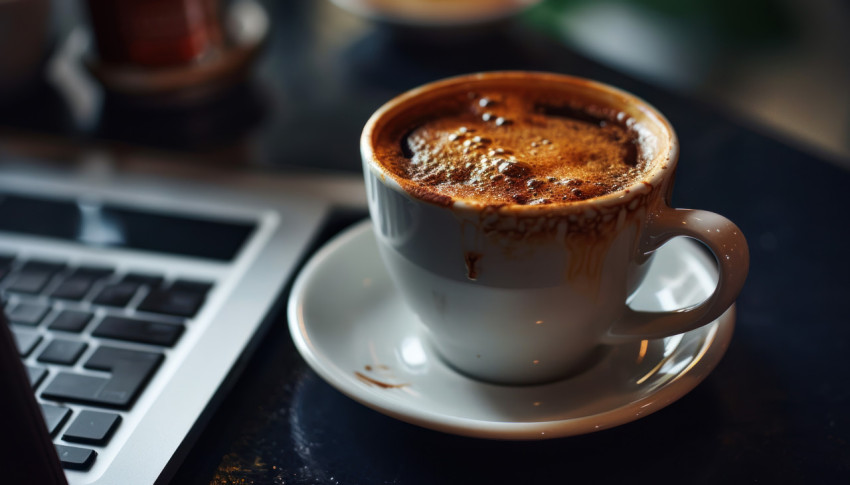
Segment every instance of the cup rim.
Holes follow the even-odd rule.
[[[387,186],[415,200],[456,210],[478,212],[489,209],[528,215],[583,212],[589,209],[621,205],[662,187],[666,181],[671,181],[678,160],[679,150],[678,139],[672,125],[660,111],[641,98],[614,86],[584,78],[562,74],[536,71],[491,71],[455,76],[422,85],[401,94],[390,100],[373,113],[365,125],[361,134],[360,147],[364,164]],[[417,185],[403,179],[376,160],[373,144],[380,122],[386,117],[404,111],[405,107],[428,95],[440,91],[450,92],[461,88],[461,86],[522,79],[551,84],[567,85],[604,94],[624,105],[634,107],[646,118],[653,122],[667,134],[667,143],[662,145],[649,164],[649,168],[643,176],[619,190],[588,199],[537,205],[528,205],[507,203],[491,204],[470,200],[453,201],[448,204],[438,202],[443,198],[435,196],[433,200],[417,196],[405,189],[405,185]]]

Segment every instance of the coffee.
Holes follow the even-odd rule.
[[[612,108],[549,91],[514,87],[453,93],[408,113],[390,128],[379,131],[376,140],[376,158],[419,197],[447,204],[462,200],[487,205],[517,204],[522,205],[555,204],[589,199],[618,191],[642,179],[652,155],[641,145],[639,127],[632,119]]]

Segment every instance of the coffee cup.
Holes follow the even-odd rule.
[[[605,84],[563,75],[531,72],[491,72],[457,77],[431,83],[402,94],[378,109],[366,124],[360,143],[370,212],[381,257],[403,299],[421,321],[424,339],[451,367],[475,379],[510,385],[537,384],[560,379],[581,371],[601,350],[624,342],[660,338],[683,333],[714,321],[733,304],[747,276],[749,257],[746,241],[738,227],[722,216],[708,211],[671,208],[670,199],[679,152],[676,134],[665,116],[640,98]],[[629,307],[629,298],[639,289],[656,250],[673,237],[692,237],[713,252],[718,268],[718,286],[708,299],[691,307],[669,311],[641,311]]]

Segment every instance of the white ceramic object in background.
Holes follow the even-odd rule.
[[[381,23],[399,26],[440,28],[445,27],[458,27],[479,25],[494,22],[508,18],[540,2],[540,0],[453,0],[445,1],[423,0],[330,0],[337,6],[354,14]]]
[[[431,347],[415,314],[404,304],[380,259],[370,221],[347,230],[315,254],[297,278],[288,305],[289,328],[296,346],[309,365],[331,385],[362,404],[400,420],[439,431],[482,438],[527,440],[563,437],[609,428],[643,417],[665,407],[690,391],[712,371],[726,351],[734,329],[734,309],[730,309],[717,320],[682,335],[653,340],[636,341],[610,346],[582,374],[550,384],[531,386],[504,386],[485,383],[460,374],[440,359]],[[645,282],[630,303],[645,310],[667,310],[699,302],[712,293],[718,276],[713,262],[695,243],[679,238],[660,248]]]
[[[580,371],[597,346],[659,338],[690,331],[717,319],[733,304],[746,278],[749,259],[745,238],[731,221],[708,211],[671,209],[669,202],[678,155],[678,141],[668,121],[650,105],[629,93],[591,81],[555,74],[520,72],[497,72],[458,77],[432,83],[403,94],[381,107],[366,124],[360,141],[369,206],[381,255],[403,298],[428,329],[428,338],[442,357],[459,370],[486,381],[510,384],[544,383]],[[432,196],[433,202],[409,194],[427,189],[399,177],[375,160],[375,144],[382,131],[409,127],[427,115],[429,107],[443,99],[474,92],[525,89],[559,93],[562,98],[615,110],[634,122],[641,148],[651,161],[643,178],[615,192],[587,200],[543,205],[510,205],[493,208],[472,199],[442,204],[438,196]],[[715,291],[689,308],[670,308],[665,311],[637,311],[627,304],[650,265],[652,252],[676,236],[692,237],[705,243],[719,263],[719,283]]]

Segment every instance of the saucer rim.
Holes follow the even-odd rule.
[[[708,332],[698,354],[702,354],[700,358],[663,385],[624,405],[580,417],[533,422],[517,422],[485,420],[454,416],[418,408],[385,399],[369,399],[369,396],[380,396],[350,379],[342,378],[332,365],[313,351],[306,334],[308,326],[299,307],[304,298],[310,281],[318,268],[332,255],[360,237],[366,237],[372,230],[372,221],[367,219],[346,229],[330,240],[312,256],[299,273],[293,285],[287,305],[288,324],[291,336],[300,354],[311,368],[330,385],[350,398],[371,409],[404,422],[425,428],[450,434],[476,438],[523,441],[549,439],[580,435],[620,426],[659,411],[686,395],[702,382],[720,362],[728,349],[735,328],[736,310],[734,304],[716,320],[691,332]],[[534,386],[506,386],[477,381],[459,374],[475,386],[514,387],[518,390],[557,385],[562,381]],[[709,257],[700,253],[701,257],[708,263]]]

